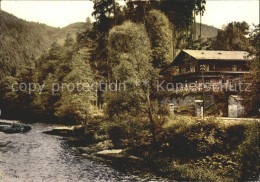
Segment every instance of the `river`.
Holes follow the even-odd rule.
[[[0,181],[3,182],[63,182],[68,182],[109,181],[144,181],[137,177],[126,175],[107,165],[88,159],[76,154],[68,145],[66,141],[62,137],[45,134],[42,132],[45,131],[50,130],[56,126],[45,124],[38,123],[34,124],[31,124],[32,130],[27,133],[19,134],[5,134],[0,131]],[[0,120],[0,121],[5,122],[7,121]]]

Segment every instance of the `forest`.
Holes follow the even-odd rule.
[[[127,148],[136,155],[137,151],[148,151],[140,156],[144,158],[162,175],[178,177],[178,180],[254,180],[257,176],[257,164],[253,161],[257,156],[256,147],[257,140],[251,133],[260,126],[252,127],[246,127],[248,123],[226,127],[213,119],[203,122],[184,117],[172,116],[167,105],[159,102],[164,96],[156,91],[156,81],[160,79],[170,79],[175,72],[168,67],[180,49],[235,50],[241,50],[248,51],[254,58],[250,64],[250,74],[244,76],[244,80],[252,83],[251,92],[241,93],[242,97],[247,98],[246,102],[247,115],[252,117],[259,116],[259,25],[254,25],[253,29],[245,22],[231,22],[221,30],[195,22],[194,16],[204,13],[206,0],[187,0],[135,1],[127,0],[125,6],[121,6],[114,0],[94,0],[93,23],[88,17],[85,23],[79,23],[60,29],[37,23],[27,22],[1,11],[0,87],[0,108],[2,112],[2,118],[15,119],[38,122],[43,122],[67,124],[89,124],[87,136],[105,135],[111,139],[115,147]],[[103,85],[83,91],[75,88],[75,83],[86,83],[91,86],[100,83],[113,84],[112,88],[106,90]],[[36,83],[43,88],[33,85],[33,92],[29,92],[27,86]],[[117,90],[122,82],[127,89]],[[68,83],[74,84],[74,89],[69,89]],[[67,84],[63,89],[59,88],[62,84]],[[183,141],[185,145],[176,149]],[[248,156],[251,165],[245,161]],[[192,153],[186,154],[187,149]],[[189,123],[184,126],[183,121]],[[186,163],[187,159],[193,162]]]

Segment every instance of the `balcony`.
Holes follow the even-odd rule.
[[[206,78],[221,78],[227,76],[238,76],[249,73],[249,71],[206,71],[203,73],[203,77]],[[184,74],[180,74],[173,77],[174,80],[177,81],[186,80],[196,78],[201,78],[202,76],[202,72],[200,71],[196,71],[198,72],[189,72]]]
[[[167,91],[171,91],[173,93],[177,93],[175,94],[182,93],[194,93],[198,92],[199,93],[204,91],[205,92],[237,92],[241,91],[240,88],[241,87],[237,84],[233,84],[223,83],[225,84],[219,83],[208,84],[196,83],[188,83],[190,84],[185,84],[179,85],[178,83],[178,87],[177,87],[173,89]]]

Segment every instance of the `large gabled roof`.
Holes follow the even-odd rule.
[[[244,51],[225,51],[207,50],[181,50],[184,52],[188,54],[196,59],[201,60],[245,60],[245,61],[247,60],[248,52]]]
[[[200,60],[210,60],[229,61],[247,61],[249,53],[245,51],[226,51],[208,50],[181,50],[171,65],[175,65],[178,64],[177,62],[181,61],[181,57],[186,54],[189,55],[195,59]]]

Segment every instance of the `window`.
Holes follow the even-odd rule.
[[[209,64],[201,64],[200,66],[200,70],[201,72],[203,68],[203,71],[209,71]]]
[[[206,68],[206,71],[209,71],[209,64],[205,64]]]
[[[186,73],[186,67],[182,67],[181,70],[182,75],[183,74]]]
[[[196,66],[192,65],[190,67],[190,72],[195,72],[195,67]]]
[[[215,64],[210,64],[210,70],[215,70]]]
[[[232,65],[232,71],[237,71],[237,65]]]

